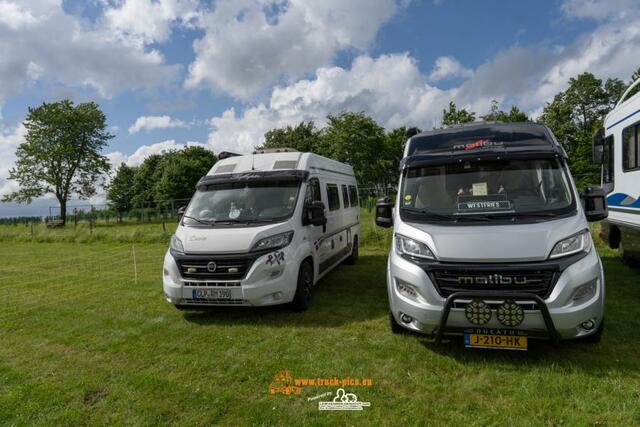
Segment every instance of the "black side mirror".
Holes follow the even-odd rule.
[[[393,210],[393,205],[388,197],[385,197],[378,200],[376,204],[376,208],[375,221],[376,225],[381,227],[388,228],[392,226],[393,224],[392,214]]]
[[[180,220],[183,216],[185,212],[186,208],[187,207],[183,206],[179,208],[177,212],[178,213],[178,217]]]
[[[604,142],[605,138],[604,137],[604,128],[599,128],[597,132],[594,134],[592,144],[592,163],[597,164],[603,164]]]
[[[325,213],[325,207],[323,202],[319,201],[314,201],[306,206],[305,223],[315,226],[326,226],[327,220]]]
[[[584,193],[580,194],[581,200],[582,198],[586,219],[591,222],[602,220],[608,217],[608,206],[606,196],[605,189],[593,187],[587,187]]]

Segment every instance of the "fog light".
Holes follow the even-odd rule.
[[[273,294],[273,296],[275,300],[279,300],[281,299],[283,295],[282,292],[277,292]]]
[[[410,315],[404,314],[402,314],[401,317],[402,322],[409,324],[410,323],[414,320],[413,319]]]
[[[523,308],[512,300],[506,300],[498,307],[497,314],[498,321],[503,325],[513,327],[519,325],[524,319],[524,312]]]
[[[581,324],[582,328],[586,330],[592,330],[595,326],[595,322],[592,320],[587,320]]]
[[[169,272],[165,267],[163,270],[163,272],[165,276],[169,276],[170,273]]]
[[[469,303],[468,303],[465,309],[465,316],[469,322],[475,325],[483,325],[487,323],[490,319],[492,314],[491,309],[485,302],[479,299],[474,299]]]

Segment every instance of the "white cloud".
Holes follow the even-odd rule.
[[[464,67],[458,60],[450,56],[442,56],[436,59],[433,70],[429,76],[428,80],[434,83],[446,79],[459,77],[468,78],[473,75],[473,71]]]
[[[165,64],[163,55],[156,50],[148,49],[132,40],[116,36],[113,31],[99,23],[94,23],[65,13],[60,0],[26,0],[15,2],[0,1],[0,50],[2,57],[0,64],[0,102],[11,95],[17,94],[26,83],[35,80],[58,83],[72,87],[90,87],[106,98],[119,91],[134,89],[146,89],[169,84],[175,81],[180,65],[170,66]]]
[[[188,127],[186,123],[180,120],[171,118],[170,116],[165,115],[163,116],[142,116],[137,118],[135,122],[128,130],[129,134],[133,134],[142,130],[149,131],[157,129],[172,128],[184,128]]]
[[[574,18],[592,18],[598,20],[604,20],[613,17],[623,18],[637,11],[639,6],[637,0],[565,0],[562,5],[563,12],[568,16]]]
[[[291,0],[287,1],[241,0],[220,0],[211,12],[202,14],[199,24],[205,31],[205,36],[194,42],[196,58],[189,68],[189,76],[185,83],[187,89],[203,86],[244,99],[251,98],[282,78],[291,80],[330,62],[338,51],[351,48],[363,50],[369,47],[381,26],[395,13],[398,6],[395,0]]]
[[[197,17],[199,4],[197,0],[126,0],[115,6],[105,10],[104,19],[108,27],[121,36],[127,39],[133,39],[143,44],[167,41],[171,33],[172,26],[177,24],[190,25],[191,21]]]
[[[180,144],[172,139],[152,144],[140,146],[135,152],[129,155],[126,155],[118,151],[105,154],[112,166],[112,171],[116,169],[122,162],[130,166],[139,166],[148,157],[154,154],[161,154],[173,150],[181,150],[188,146],[196,145],[208,148],[207,144],[203,144],[195,141],[190,141],[184,144]]]
[[[9,171],[14,165],[16,159],[15,152],[19,145],[24,141],[24,137],[26,130],[22,124],[14,128],[4,128],[0,122],[0,197],[18,189],[17,184],[13,181],[8,180]]]

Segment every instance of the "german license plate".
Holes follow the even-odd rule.
[[[231,289],[192,289],[192,299],[232,299]]]
[[[516,350],[526,351],[528,343],[526,336],[518,335],[477,334],[476,333],[465,333],[464,338],[466,347],[495,349]]]

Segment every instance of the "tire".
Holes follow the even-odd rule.
[[[637,268],[640,266],[640,262],[631,256],[629,254],[626,250],[625,252],[624,246],[622,241],[620,241],[619,244],[619,252],[621,257],[622,263],[628,266],[633,268]]]
[[[303,261],[300,267],[298,277],[296,290],[292,304],[293,310],[300,312],[307,310],[311,304],[313,285],[313,266],[307,261]]]
[[[359,246],[358,237],[356,236],[353,241],[353,245],[352,250],[350,255],[347,259],[346,257],[345,263],[349,265],[353,265],[356,264],[359,258]]]
[[[174,307],[179,310],[185,310],[189,309],[189,306],[180,304],[174,304]]]
[[[402,327],[395,319],[391,312],[389,312],[390,328],[392,333],[395,334],[402,334],[406,332],[405,328]]]
[[[603,334],[604,328],[604,319],[603,319],[600,324],[596,332],[593,334],[583,338],[583,341],[589,343],[599,343],[601,340]]]

